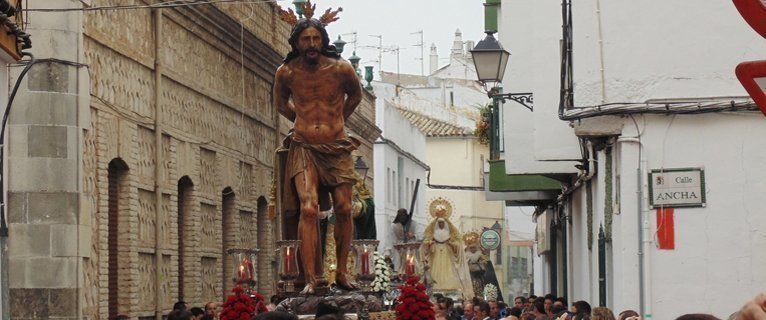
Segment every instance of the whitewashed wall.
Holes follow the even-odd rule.
[[[426,201],[425,188],[427,173],[425,169],[387,144],[375,144],[374,150],[376,178],[375,182],[376,224],[378,240],[380,240],[379,251],[384,251],[392,247],[396,240],[392,228],[392,223],[399,208],[406,208],[409,212],[410,206],[409,197],[403,197],[403,201],[399,204],[397,195],[388,195],[395,182],[388,173],[394,170],[398,171],[398,157],[403,159],[404,169],[400,174],[403,180],[415,181],[421,178],[421,184],[416,204],[414,223],[411,231],[423,230],[426,223],[425,214]],[[376,118],[377,124],[383,131],[382,136],[394,142],[404,151],[408,152],[421,161],[425,163],[426,150],[425,135],[416,128],[395,109],[385,103],[388,94],[394,93],[382,85],[375,85],[375,91],[378,97],[376,104]],[[404,188],[403,193],[409,189]]]
[[[654,211],[646,210],[650,223],[647,296],[654,319],[672,319],[684,313],[703,312],[725,318],[758,292],[766,290],[766,250],[766,216],[760,213],[766,188],[766,151],[761,138],[766,132],[766,116],[753,112],[679,116],[634,116],[641,134],[642,190],[646,194],[646,174],[649,169],[688,167],[705,167],[708,207],[675,209],[675,250],[659,250],[655,248],[656,217]],[[766,40],[756,35],[739,15],[730,1],[693,2],[649,0],[640,3],[624,0],[605,1],[587,0],[573,3],[575,105],[582,106],[613,102],[640,102],[653,99],[747,95],[734,76],[734,68],[740,61],[766,59]],[[533,160],[579,157],[576,140],[567,123],[556,119],[559,95],[559,40],[561,36],[561,1],[503,0],[501,43],[513,53],[504,85],[507,91],[526,91],[529,86],[535,93],[536,111],[532,114],[514,105],[505,106],[514,115],[505,118],[506,150],[535,150],[531,152],[506,152],[507,168],[513,172],[550,172],[565,163],[540,163]],[[633,141],[615,144],[614,157],[622,183],[615,189],[621,200],[619,215],[615,215],[607,304],[617,311],[638,308],[638,264],[637,195],[638,144]],[[572,195],[573,221],[570,232],[570,302],[582,299],[598,303],[597,230],[603,218],[604,202],[603,163],[599,163],[599,173],[593,180],[594,196],[593,251],[587,249],[587,231],[584,187]],[[637,137],[636,127],[630,118],[613,117],[603,122],[583,121],[584,127],[618,123],[624,137]],[[600,5],[601,37],[599,31],[597,4]],[[602,60],[604,80],[602,91]]]

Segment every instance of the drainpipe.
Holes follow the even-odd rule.
[[[602,24],[601,11],[600,0],[596,0],[596,11],[598,27],[598,37],[600,64],[601,90],[602,95],[601,102],[602,104],[606,103],[607,97],[605,81],[605,74],[604,51],[603,39]]]
[[[647,237],[648,239],[648,220],[645,216],[643,207],[644,201],[643,184],[642,179],[643,175],[642,170],[644,163],[641,157],[641,142],[639,137],[621,137],[616,141],[621,142],[630,142],[638,144],[638,153],[639,155],[638,168],[636,169],[637,185],[636,193],[637,197],[637,232],[638,242],[637,244],[639,264],[639,301],[640,313],[644,319],[651,319],[651,303],[648,298],[649,298],[646,278],[648,278],[648,264],[646,261],[645,252],[649,251]]]
[[[163,161],[162,146],[161,106],[162,74],[160,41],[162,34],[162,9],[158,8],[154,10],[155,34],[155,57],[154,61],[155,81],[155,109],[154,122],[155,144],[155,203],[155,263],[156,267],[155,280],[155,290],[156,294],[155,305],[155,316],[156,320],[161,320],[163,315],[162,304],[163,300],[161,278],[160,273],[162,261],[161,242],[162,237],[160,229],[163,216],[162,211],[162,165]]]

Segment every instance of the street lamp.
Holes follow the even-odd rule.
[[[357,158],[355,162],[354,168],[356,172],[363,181],[366,179],[367,173],[369,169],[369,168],[366,163],[362,160],[362,156],[357,156]]]
[[[339,35],[337,40],[333,42],[333,44],[336,48],[336,50],[338,54],[342,54],[344,48],[347,43],[343,40],[342,40],[340,35]]]
[[[303,18],[303,14],[304,12],[303,8],[304,4],[309,0],[293,0],[292,3],[295,6],[296,12],[299,16],[301,18]]]
[[[352,54],[352,56],[348,59],[352,65],[354,69],[358,75],[360,74],[359,65],[361,58],[357,56],[355,50]]]
[[[372,81],[374,77],[373,72],[373,66],[365,66],[365,80],[367,81],[367,85],[364,88],[372,92],[373,88],[371,85],[371,81]]]
[[[492,32],[487,32],[487,36],[477,44],[471,52],[479,81],[484,85],[488,92],[489,97],[495,102],[511,100],[521,104],[531,110],[533,110],[533,97],[532,93],[514,93],[502,94],[502,88],[496,85],[502,81],[510,55],[495,38]],[[490,88],[487,88],[489,84]]]

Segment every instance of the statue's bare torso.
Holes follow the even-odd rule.
[[[297,45],[300,55],[283,64],[276,72],[273,95],[276,108],[284,116],[294,122],[294,133],[300,143],[316,145],[330,144],[347,137],[344,129],[345,121],[353,112],[361,101],[361,85],[353,67],[346,61],[321,54],[323,37],[316,27],[310,27],[299,33]],[[313,293],[317,283],[316,265],[321,263],[317,250],[319,245],[318,236],[318,199],[319,179],[316,164],[310,161],[300,160],[296,163],[306,164],[292,179],[300,201],[300,216],[298,224],[298,234],[301,241],[300,253],[306,285],[303,293]],[[352,189],[351,183],[342,183],[332,187],[332,202],[336,220],[335,236],[337,261],[336,283],[340,288],[355,289],[354,285],[347,279],[346,270],[352,235],[351,207]],[[350,152],[343,157],[348,157],[349,170],[353,172]]]
[[[299,58],[281,66],[277,72],[277,81],[281,82],[280,87],[284,86],[283,92],[289,92],[290,101],[285,101],[283,108],[280,112],[294,121],[294,132],[307,143],[328,143],[346,136],[344,128],[346,117],[351,114],[361,98],[360,89],[354,90],[353,86],[360,87],[358,79],[351,65],[347,61],[321,56],[317,65],[313,66],[306,66]]]

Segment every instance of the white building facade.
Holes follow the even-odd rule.
[[[760,136],[766,133],[766,119],[752,103],[734,75],[734,67],[742,61],[763,59],[766,42],[748,27],[731,2],[671,2],[652,0],[642,2],[593,0],[553,2],[529,0],[488,1],[500,7],[498,39],[512,55],[503,83],[506,92],[534,92],[535,112],[509,102],[504,106],[502,123],[505,175],[541,175],[557,179],[562,189],[552,198],[515,198],[516,203],[537,205],[537,245],[544,275],[538,295],[551,292],[573,301],[586,300],[594,306],[604,304],[616,312],[628,309],[641,310],[646,318],[671,319],[686,313],[710,313],[724,319],[766,287],[766,250],[766,216],[759,213],[766,187],[766,171],[762,167],[766,154]],[[650,199],[650,171],[681,168],[703,169],[705,206],[674,208],[672,218],[649,205],[662,199]]]
[[[376,118],[377,126],[382,129],[382,134],[374,146],[374,162],[376,175],[374,196],[376,205],[375,212],[376,224],[380,253],[389,251],[395,257],[393,246],[404,236],[392,225],[398,209],[406,209],[408,213],[412,210],[413,221],[409,231],[415,233],[423,231],[427,222],[425,210],[426,206],[425,185],[429,168],[424,161],[426,148],[425,135],[416,127],[408,121],[384,98],[378,98],[376,102]],[[414,193],[419,179],[418,192]],[[412,209],[413,198],[415,198],[415,205]]]

